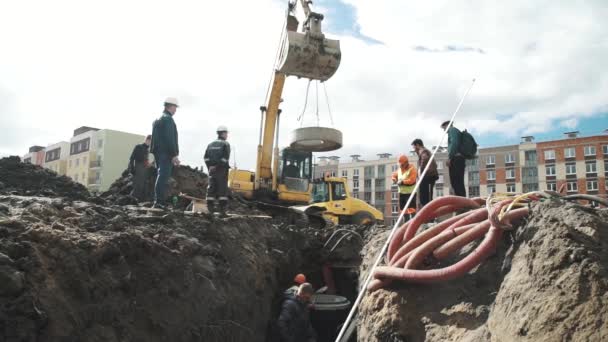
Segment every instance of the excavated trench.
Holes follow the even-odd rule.
[[[353,226],[345,228],[358,234],[350,233],[336,245],[336,240],[324,246],[333,231],[310,228],[298,228],[279,219],[247,217],[251,209],[234,204],[232,209],[242,215],[220,220],[203,215],[187,215],[180,211],[159,212],[131,205],[128,193],[129,182],[122,178],[113,188],[118,190],[94,198],[81,186],[42,168],[19,163],[17,159],[1,159],[0,164],[0,341],[273,341],[273,323],[277,318],[283,295],[296,273],[305,272],[316,289],[326,285],[328,279],[333,279],[335,294],[354,300],[356,288],[356,274],[361,258],[359,254],[366,228]],[[345,309],[313,312],[313,319],[323,341],[331,341],[346,313]],[[205,177],[186,169],[174,186],[176,192],[193,192],[181,179],[186,179],[197,188]]]

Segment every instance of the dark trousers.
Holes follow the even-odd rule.
[[[170,157],[166,154],[159,154],[155,156],[155,160],[158,168],[158,172],[155,185],[155,203],[161,204],[165,204],[166,198],[166,190],[168,181],[172,174],[173,164]]]
[[[466,166],[464,157],[460,156],[456,156],[450,160],[450,164],[449,171],[451,185],[456,196],[466,197],[466,191],[464,183],[465,167]]]
[[[219,201],[221,207],[220,210],[224,208],[228,200],[228,183],[227,185],[228,177],[228,167],[224,166],[218,166],[210,168],[209,173],[209,182],[207,192],[207,201],[212,207],[215,203],[215,201]]]
[[[146,168],[144,163],[135,163],[135,171],[133,177],[133,188],[132,195],[140,201],[144,201],[146,196],[146,186],[148,175],[148,169]]]
[[[420,183],[419,199],[420,201],[420,210],[433,199],[433,195],[434,187],[436,181],[435,177],[424,177]]]
[[[408,208],[416,208],[416,194],[401,194],[400,192],[399,197],[399,205],[400,211],[404,211],[403,210],[410,196],[413,196],[413,198]]]

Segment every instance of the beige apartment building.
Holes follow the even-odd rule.
[[[84,126],[74,130],[73,135],[69,142],[63,141],[50,145],[45,148],[35,146],[23,157],[24,162],[34,163],[34,156],[43,162],[39,164],[61,175],[65,175],[84,185],[93,193],[107,190],[114,181],[120,177],[123,171],[127,168],[129,159],[134,146],[143,142],[146,136],[106,129],[100,129]]]

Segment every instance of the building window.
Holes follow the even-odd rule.
[[[443,184],[444,182],[444,175],[439,175],[438,178],[437,183],[439,184]]]
[[[555,150],[545,150],[544,153],[544,159],[547,160],[555,160]]]
[[[391,168],[392,172],[396,172],[397,171],[399,166],[397,165],[392,165]]]
[[[72,142],[70,150],[71,154],[72,155],[87,151],[89,150],[89,146],[90,138],[87,138],[73,143]]]
[[[359,169],[354,169],[353,172],[353,176],[359,176]]]
[[[359,189],[359,180],[353,180],[353,188],[357,189],[358,187]]]
[[[78,167],[79,165],[80,160],[81,159],[77,158],[75,160],[75,166]]]
[[[353,194],[353,198],[359,199],[359,193],[358,192],[354,192]]]
[[[31,157],[29,158],[25,158],[23,161],[23,163],[30,163],[31,165]]]
[[[551,183],[547,183],[547,190],[554,191],[558,190],[557,189],[556,184],[555,182],[549,182]]]
[[[495,185],[489,185],[487,186],[488,194],[492,194],[496,192],[496,188]]]
[[[394,191],[392,191],[391,194],[391,199],[394,200],[398,200],[399,198],[398,192]]]
[[[597,180],[591,180],[593,181],[586,181],[587,191],[597,191],[598,189],[598,184]]]
[[[380,178],[384,178],[385,176],[385,165],[378,165],[377,168],[377,177]]]
[[[78,182],[78,178],[79,180],[78,175],[79,174],[75,174],[74,176],[74,180],[77,182]]]
[[[87,179],[86,178],[84,171],[82,174],[82,178],[83,182]]]
[[[436,161],[438,171],[439,170],[443,170],[444,164],[444,162],[442,161]]]
[[[377,191],[381,190],[385,188],[385,179],[376,179],[375,182],[375,187]]]
[[[375,200],[378,201],[384,201],[385,199],[385,193],[383,192],[377,191],[379,192],[376,192],[375,196]]]
[[[595,156],[596,154],[596,147],[594,146],[585,146],[584,149],[584,155],[587,156]]]
[[[606,179],[605,182],[605,190],[607,190],[608,192],[608,179]]]
[[[506,179],[515,179],[515,169],[507,169],[506,172]]]
[[[555,165],[548,165],[544,168],[546,169],[546,176],[555,176],[556,174],[556,172]]]
[[[477,171],[473,171],[475,172],[469,172],[468,174],[469,182],[479,182],[479,172]]]
[[[83,157],[83,165],[87,166],[86,165],[87,161],[87,157],[85,157],[87,156]]]
[[[608,155],[608,145],[604,145],[603,144],[602,149],[604,155]]]
[[[515,193],[516,191],[516,185],[514,184],[507,184],[507,192],[510,193]]]
[[[490,155],[486,156],[486,165],[494,165],[495,163],[495,155]]]
[[[337,171],[331,171],[331,177],[337,177]]]
[[[370,201],[371,203],[371,192],[365,192],[364,195],[364,201],[365,201],[369,204]]]
[[[578,190],[578,186],[577,182],[568,182],[567,185],[567,191],[570,192],[577,192]]]
[[[592,173],[596,173],[597,171],[597,166],[595,161],[591,162],[586,162],[586,172],[587,174]]]
[[[365,179],[364,182],[364,187],[367,189],[371,188],[371,179]]]
[[[575,148],[573,147],[569,147],[564,149],[565,158],[575,158]]]
[[[103,146],[103,141],[104,140],[100,139],[98,140],[98,144],[97,144],[99,149],[101,149]]]
[[[442,187],[437,187],[435,191],[435,197],[440,197],[444,196],[444,188]]]
[[[510,153],[505,155],[505,163],[513,163],[515,162],[515,158],[513,154]]]
[[[348,177],[348,170],[342,170],[342,177]]]
[[[470,166],[478,166],[479,161],[478,157],[476,157],[467,161],[468,162]]]
[[[469,197],[479,197],[480,195],[480,190],[479,186],[472,186],[470,187],[469,188]]]
[[[569,175],[576,175],[576,164],[574,163],[569,163],[571,164],[566,164],[566,174]]]
[[[398,205],[392,205],[392,212],[393,214],[398,213],[399,208]]]
[[[487,173],[487,180],[496,180],[496,172],[493,170],[488,170]]]
[[[364,169],[364,174],[365,178],[373,178],[374,176],[374,167],[372,166],[366,166]]]

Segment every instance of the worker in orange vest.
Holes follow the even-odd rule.
[[[416,211],[416,195],[413,191],[416,183],[417,173],[415,166],[409,163],[408,157],[404,155],[401,155],[398,160],[399,164],[399,169],[392,174],[392,183],[398,185],[399,197],[399,203],[400,211],[403,211],[406,204],[410,197],[413,197],[408,207],[405,212],[404,219],[406,223],[411,217],[413,217]]]

